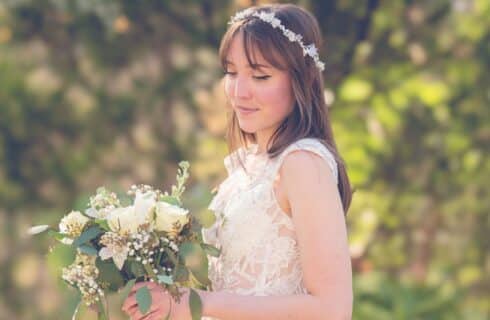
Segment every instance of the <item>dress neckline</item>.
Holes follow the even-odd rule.
[[[259,152],[259,148],[258,144],[250,144],[246,150],[245,150],[248,155],[252,155],[257,157],[261,157],[268,156],[267,152]]]

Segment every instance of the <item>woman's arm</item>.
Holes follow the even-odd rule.
[[[257,320],[292,319],[311,320],[319,319],[324,320],[344,320],[351,319],[351,312],[348,307],[343,307],[337,304],[338,296],[333,292],[331,297],[327,297],[321,298],[310,295],[270,296],[246,296],[223,292],[219,292],[199,291],[203,304],[203,316],[215,317],[222,320]],[[333,287],[332,291],[337,291]]]
[[[305,286],[310,294],[306,295],[274,296],[246,296],[222,292],[213,292],[199,291],[203,301],[203,315],[226,320],[252,319],[256,320],[287,319],[310,319],[339,320],[351,319],[353,299],[352,288],[352,274],[345,221],[340,198],[332,173],[326,162],[318,156],[308,151],[296,151],[286,156],[280,171],[281,179],[289,201],[299,246]]]

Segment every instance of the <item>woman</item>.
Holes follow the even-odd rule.
[[[220,59],[225,72],[224,87],[231,109],[228,137],[231,153],[224,160],[228,175],[209,207],[216,213],[216,223],[204,233],[206,241],[222,249],[221,257],[211,258],[209,272],[213,291],[199,291],[203,304],[203,315],[212,319],[351,319],[353,302],[352,277],[345,218],[351,199],[351,189],[343,162],[338,154],[332,133],[329,115],[324,99],[322,72],[324,68],[317,51],[321,41],[318,23],[310,13],[298,6],[280,4],[253,7],[234,15],[220,45]],[[170,307],[168,295],[157,284],[138,284],[122,308],[133,319],[163,319],[171,308],[171,319],[191,319],[186,292],[180,303],[173,302]],[[148,314],[142,316],[138,310],[133,292],[142,285],[150,286],[154,302]]]

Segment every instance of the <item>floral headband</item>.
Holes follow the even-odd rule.
[[[276,16],[272,12],[268,13],[263,11],[262,12],[258,12],[251,8],[249,8],[235,14],[235,16],[233,16],[228,24],[233,24],[246,18],[252,16],[256,17],[263,21],[268,23],[274,28],[279,28],[282,32],[289,40],[291,42],[295,42],[299,44],[303,51],[303,56],[307,55],[311,57],[314,61],[317,68],[322,71],[324,70],[324,63],[321,61],[319,59],[318,51],[316,47],[313,43],[309,45],[305,45],[302,40],[302,35],[299,35],[286,28]]]

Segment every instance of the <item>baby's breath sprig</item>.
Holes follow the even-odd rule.
[[[89,204],[89,206],[95,209],[95,210],[99,210],[108,208],[109,209],[113,209],[120,206],[120,202],[116,194],[115,193],[110,191],[103,187],[101,187],[97,189],[96,195],[90,197]]]
[[[132,185],[128,191],[127,194],[130,196],[134,196],[138,193],[144,194],[149,193],[153,193],[158,197],[162,192],[159,190],[149,185],[144,184],[140,184],[138,185]]]
[[[95,265],[95,257],[89,256],[79,252],[74,263],[68,267],[62,269],[62,278],[71,285],[77,287],[81,292],[83,301],[88,305],[94,305],[104,296],[104,292],[95,279],[99,276],[99,271]]]

